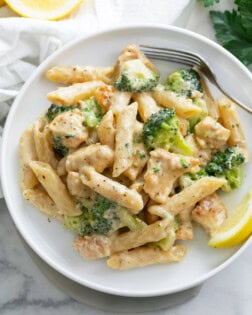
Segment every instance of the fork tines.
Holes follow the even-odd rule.
[[[145,55],[150,58],[158,60],[161,60],[174,62],[187,65],[190,66],[196,66],[196,65],[200,66],[202,62],[200,58],[196,55],[186,51],[167,48],[156,47],[145,45],[140,45],[140,48]]]

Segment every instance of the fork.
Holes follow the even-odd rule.
[[[252,114],[252,109],[240,101],[233,95],[229,91],[229,94],[225,89],[219,82],[216,76],[212,70],[209,65],[203,58],[203,57],[195,53],[189,52],[184,50],[156,47],[145,45],[140,45],[141,51],[148,57],[152,59],[168,61],[174,62],[186,65],[194,68],[205,75],[211,83],[215,85],[225,95],[239,106],[250,114]]]

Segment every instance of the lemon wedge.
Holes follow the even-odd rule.
[[[5,0],[6,4],[14,11],[18,14],[24,17],[29,17],[39,19],[53,20],[57,20],[62,18],[71,13],[83,0],[26,0]]]
[[[4,0],[0,0],[0,7],[1,7],[7,4],[5,2]]]
[[[213,247],[229,247],[237,245],[245,241],[252,233],[252,189],[245,195],[245,196],[238,206],[234,210],[231,214],[223,224],[217,231],[210,240],[208,244]]]

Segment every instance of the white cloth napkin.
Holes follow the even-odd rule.
[[[80,36],[104,29],[123,25],[149,23],[176,24],[174,25],[184,26],[190,14],[194,0],[171,0],[167,1],[161,0],[105,0],[86,0],[79,9],[75,10],[67,19],[57,22],[50,22],[16,17],[16,15],[7,7],[0,8],[0,146],[1,144],[1,136],[3,124],[10,107],[23,84],[38,65],[52,53],[66,43]],[[2,197],[1,186],[0,188],[0,198]]]

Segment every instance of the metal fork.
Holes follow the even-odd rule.
[[[156,47],[145,45],[140,45],[141,51],[148,57],[152,59],[168,61],[174,62],[186,65],[194,68],[205,75],[209,80],[213,84],[218,87],[218,89],[239,106],[250,114],[252,114],[252,109],[240,101],[233,95],[226,91],[219,82],[218,79],[208,64],[203,58],[203,57],[195,53],[189,52],[182,50],[172,49],[166,48]]]

